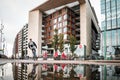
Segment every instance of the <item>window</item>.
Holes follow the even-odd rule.
[[[57,23],[57,19],[54,19],[54,24]]]
[[[107,16],[107,19],[110,18],[110,20],[112,16],[110,11],[108,11],[106,12]]]
[[[108,47],[109,46],[112,44],[111,40],[112,42],[111,37],[111,31],[107,31],[106,34],[106,41],[107,39],[106,43]]]
[[[65,34],[64,37],[64,39],[67,39],[67,34]]]
[[[112,17],[116,16],[116,8],[114,7],[111,8],[112,12]]]
[[[64,33],[67,32],[67,28],[66,26],[63,30]]]
[[[106,3],[106,7],[107,9],[110,8],[110,1]]]
[[[66,14],[63,16],[64,20],[67,19],[67,14]]]
[[[111,6],[114,7],[115,5],[115,1],[117,0],[111,0]]]
[[[117,7],[120,7],[119,4],[120,6],[120,0],[117,0]]]
[[[107,23],[107,29],[111,29],[111,20],[108,20]]]
[[[116,38],[117,34],[116,36],[116,30],[112,30],[112,45],[115,46],[116,46]]]
[[[59,22],[62,21],[62,17],[60,16],[58,19]]]
[[[117,27],[120,27],[120,18],[116,19],[118,20],[117,23],[118,23]]]
[[[62,27],[62,23],[59,23],[58,26],[58,28]]]
[[[105,8],[105,4],[101,4],[101,10],[104,10]]]
[[[112,28],[116,28],[116,19],[113,19],[112,22]]]
[[[56,29],[56,23],[54,26],[54,29]]]
[[[120,45],[120,29],[117,31],[118,35],[118,45]]]
[[[67,26],[67,21],[64,21],[63,24],[63,26]]]
[[[58,30],[58,34],[62,33],[62,28]]]

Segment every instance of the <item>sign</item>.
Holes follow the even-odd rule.
[[[115,52],[115,51],[114,47],[110,46],[107,48],[107,52],[108,52],[112,54],[116,53]]]
[[[76,48],[75,53],[79,56],[85,57],[86,55],[86,46],[81,44],[79,45],[77,45],[77,50]]]
[[[83,45],[82,46],[80,43],[79,48],[82,48]]]

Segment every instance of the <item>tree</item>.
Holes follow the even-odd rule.
[[[73,57],[74,55],[74,51],[75,51],[77,47],[75,47],[76,43],[76,38],[72,35],[70,35],[70,50],[72,54]]]
[[[55,60],[58,58],[58,54],[57,50],[58,50],[59,39],[58,34],[58,30],[56,29],[54,30],[55,34],[53,37],[52,44],[53,49],[54,47],[55,52],[53,56]]]
[[[64,50],[64,45],[63,34],[60,34],[59,37],[59,51],[62,53]]]
[[[54,49],[56,53],[58,49],[59,39],[58,34],[58,30],[57,29],[53,30],[55,31],[55,34],[52,41],[52,46]]]

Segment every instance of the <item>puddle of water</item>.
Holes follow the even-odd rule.
[[[20,63],[22,64],[18,63],[6,63],[8,64],[0,65],[0,80],[120,80],[120,66],[108,65],[101,66],[95,65],[83,65],[79,64],[81,65],[75,64],[30,64]]]

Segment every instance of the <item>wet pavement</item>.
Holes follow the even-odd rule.
[[[114,65],[105,65],[101,64],[103,65],[84,64],[74,63],[75,64],[71,63],[64,63],[66,62],[58,63],[53,63],[51,59],[51,62],[49,64],[45,63],[37,63],[40,61],[28,60],[29,61],[26,60],[21,60],[24,61],[25,63],[24,63],[20,61],[15,61],[9,60],[9,62],[8,63],[7,59],[5,64],[1,64],[0,67],[0,80],[120,80],[120,66]],[[33,61],[30,63],[28,63],[30,61]],[[5,60],[3,60],[4,61],[5,63]],[[28,62],[26,63],[27,62],[25,62],[26,61]],[[48,60],[47,62],[49,62]],[[1,61],[2,63],[2,60]]]

